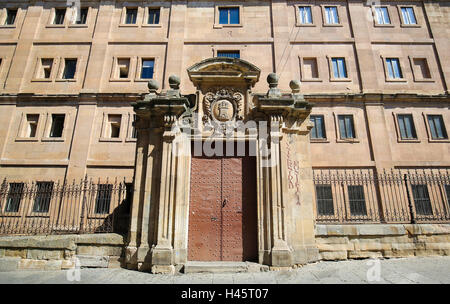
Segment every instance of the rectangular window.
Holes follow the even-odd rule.
[[[126,8],[126,13],[125,24],[136,24],[137,20],[137,15],[138,11],[137,8]]]
[[[64,24],[65,15],[66,13],[66,9],[55,9],[55,15],[53,20],[53,24],[57,25],[61,25]]]
[[[334,215],[334,208],[333,203],[332,190],[331,185],[317,185],[315,186],[316,190],[317,210],[319,215]]]
[[[338,115],[339,128],[340,132],[340,138],[343,139],[348,139],[355,138],[354,126],[353,117],[352,115]]]
[[[39,72],[38,78],[43,79],[50,79],[53,65],[53,59],[41,59],[41,68]]]
[[[401,139],[416,139],[417,137],[412,115],[410,114],[399,114],[397,116],[400,133]]]
[[[121,79],[125,79],[129,78],[130,59],[128,58],[119,58],[117,61],[117,77],[115,77]]]
[[[37,182],[36,185],[36,195],[33,207],[33,212],[42,213],[47,213],[49,210],[50,203],[52,195],[54,182]]]
[[[448,185],[445,185],[445,190],[446,194],[447,202],[448,207],[446,208],[450,207],[450,184],[446,184]]]
[[[152,59],[142,59],[141,80],[142,79],[152,79],[154,74],[154,60]]]
[[[137,138],[137,130],[135,125],[136,123],[136,114],[133,114],[132,128],[132,132],[131,137],[133,138]]]
[[[234,58],[240,58],[240,52],[238,51],[217,51],[217,57],[221,57]]]
[[[339,78],[347,78],[347,73],[346,69],[345,60],[344,58],[332,58],[332,66],[333,74],[334,78],[338,79]]]
[[[85,25],[87,21],[88,11],[90,9],[86,8],[81,8],[80,11],[80,15],[78,19],[77,17],[76,24]]]
[[[417,24],[417,22],[415,16],[413,7],[402,7],[401,9],[403,24],[408,25],[412,25]]]
[[[448,139],[447,131],[446,130],[443,119],[442,115],[427,115],[430,131],[432,139]]]
[[[113,185],[111,184],[100,184],[98,185],[97,194],[95,208],[95,213],[98,214],[109,214],[110,209],[110,205]]]
[[[387,7],[376,7],[375,9],[376,15],[376,19],[378,24],[389,24],[391,23],[390,20]]]
[[[339,20],[338,11],[336,6],[325,6],[325,23],[328,24],[339,24]]]
[[[240,20],[239,11],[239,7],[220,7],[219,10],[219,24],[239,24],[239,18]]]
[[[313,122],[314,126],[312,130],[311,131],[311,138],[314,139],[324,139],[326,138],[324,122],[324,116],[322,115],[311,115],[310,118],[311,122]]]
[[[432,78],[431,75],[427,62],[426,58],[413,58],[412,63],[413,61],[413,70],[415,75],[420,76],[417,78],[426,79],[430,79]]]
[[[26,133],[25,137],[33,138],[36,137],[37,128],[39,119],[39,114],[28,114],[26,115],[27,123]]]
[[[63,79],[74,79],[76,71],[77,63],[77,59],[65,59],[64,64]]]
[[[303,58],[303,78],[307,80],[308,79],[316,79],[318,78],[318,74],[317,59],[315,58]]]
[[[386,62],[388,74],[388,77],[391,79],[402,79],[403,77],[400,65],[399,60],[398,58],[386,58]]]
[[[65,115],[66,114],[52,114],[52,122],[50,132],[50,137],[54,137],[59,138],[57,137],[62,137],[64,127]]]
[[[160,14],[160,9],[158,8],[149,8],[148,11],[148,24],[159,24]]]
[[[120,134],[121,120],[121,116],[119,113],[118,115],[114,114],[109,114],[108,117],[108,124],[109,128],[108,133],[107,132],[109,138],[119,138]]]
[[[5,25],[14,25],[17,15],[18,10],[16,9],[7,9],[6,14]]]
[[[351,215],[366,216],[367,214],[365,199],[363,186],[361,185],[349,185],[348,188],[348,194],[350,207],[350,211]]]
[[[299,23],[302,24],[312,24],[312,18],[311,7],[309,6],[300,6],[299,9]]]
[[[411,185],[413,197],[415,205],[416,213],[420,215],[431,215],[433,214],[429,195],[427,185],[423,184],[418,184],[416,185]]]
[[[20,203],[24,193],[24,183],[9,183],[9,188],[6,205],[5,208],[5,212],[17,212],[19,211]]]

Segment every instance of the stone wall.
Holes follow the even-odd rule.
[[[357,225],[354,224],[350,225],[316,225],[316,241],[319,251],[320,259],[325,260],[341,260],[365,258],[384,258],[439,255],[450,255],[450,224],[367,224]]]
[[[0,271],[29,270],[59,270],[70,269],[76,267],[117,268],[121,266],[125,239],[121,234],[109,234],[64,235],[40,236],[10,236],[0,237]]]

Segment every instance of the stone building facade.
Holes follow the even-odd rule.
[[[450,167],[449,112],[450,59],[449,46],[450,7],[448,1],[324,1],[80,1],[52,0],[48,1],[0,0],[0,177],[16,181],[79,180],[87,176],[100,180],[119,178],[135,186],[127,253],[129,267],[152,267],[154,271],[173,271],[173,265],[185,263],[189,258],[189,208],[194,157],[172,158],[178,165],[165,167],[171,154],[157,154],[167,150],[165,136],[172,137],[166,116],[174,123],[187,111],[204,113],[208,93],[219,95],[219,87],[238,91],[242,102],[224,98],[234,107],[231,116],[237,120],[257,119],[264,121],[280,120],[281,132],[279,144],[281,164],[274,172],[261,170],[257,175],[258,225],[255,260],[276,267],[283,267],[315,260],[318,255],[314,240],[314,229],[317,195],[311,178],[313,170],[338,172],[348,169],[376,174],[385,170],[425,169],[442,173]],[[166,109],[155,112],[153,108],[142,103],[145,97],[149,101],[175,99],[184,110],[178,113]],[[298,189],[291,189],[288,184],[290,169],[287,165],[289,155],[298,163],[301,181]],[[265,98],[283,104],[276,109],[265,107]],[[150,96],[148,85],[150,78],[160,84],[152,86]],[[297,101],[304,110],[297,113]],[[211,104],[222,99],[212,96]],[[262,158],[255,157],[258,169]],[[170,200],[173,193],[183,194]],[[136,115],[142,119],[133,125]],[[251,143],[250,137],[240,139]]]

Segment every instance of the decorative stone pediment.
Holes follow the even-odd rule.
[[[188,68],[187,71],[190,79],[197,88],[203,83],[208,83],[220,81],[230,83],[246,83],[249,87],[253,87],[255,83],[259,80],[260,73],[260,69],[245,60],[234,58],[228,58],[218,57],[206,59]]]

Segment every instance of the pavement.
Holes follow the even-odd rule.
[[[333,262],[320,262],[309,264],[291,271],[273,271],[253,273],[202,273],[167,275],[159,275],[123,269],[111,269],[87,268],[64,271],[24,271],[0,272],[0,284],[16,283],[37,284],[153,284],[283,284],[363,284],[406,284],[423,283],[450,284],[450,257],[445,256],[437,257],[421,257],[390,259],[374,259],[352,260]]]

